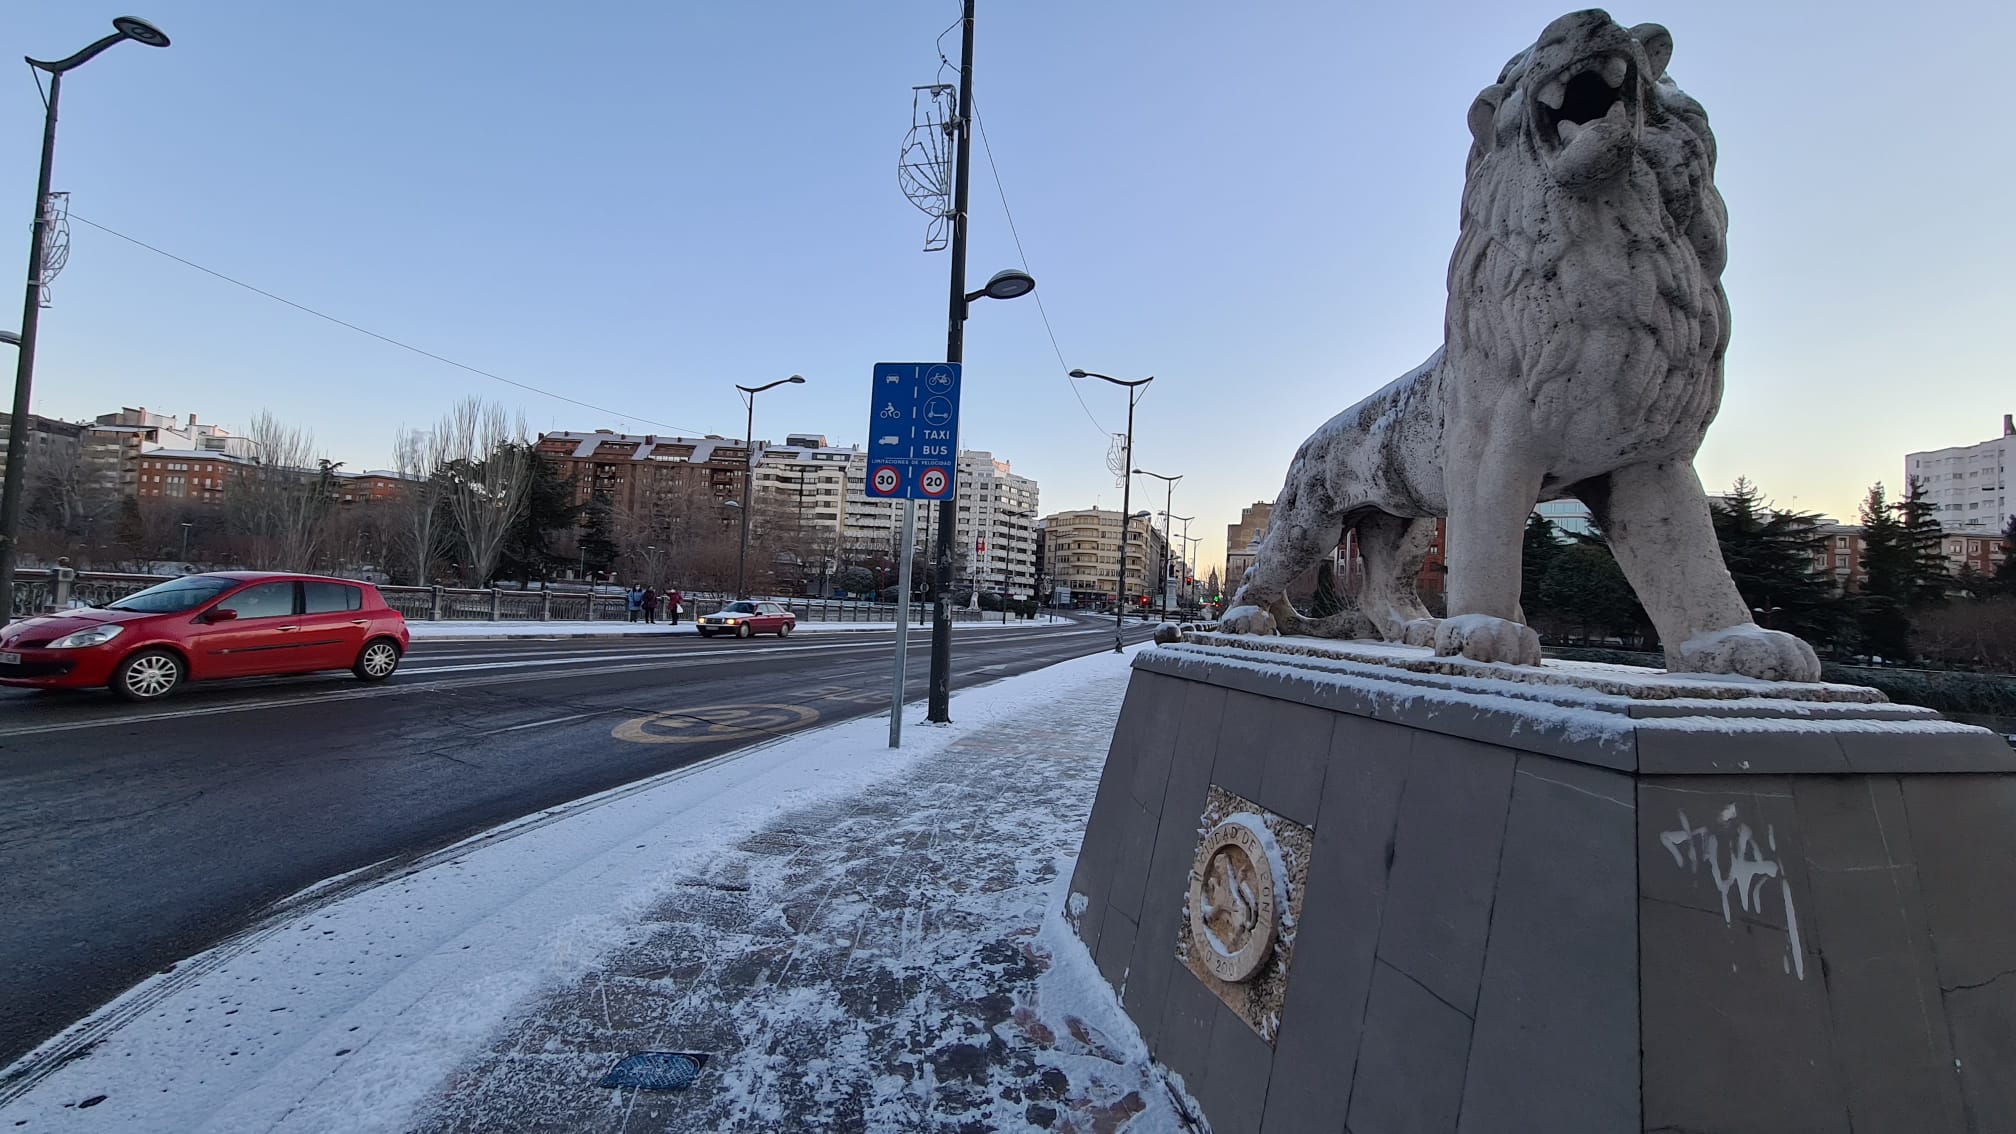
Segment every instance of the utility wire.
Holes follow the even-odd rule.
[[[640,417],[629,411],[619,411],[579,400],[463,363],[366,328],[245,282],[73,213],[69,217],[93,228],[228,283],[307,314],[437,362],[526,391],[622,420],[635,421],[660,427],[679,435],[705,436],[705,432]]]
[[[973,121],[977,127],[1007,220],[1024,271],[1033,276],[1019,233],[1005,195],[1005,191],[984,125],[976,104],[971,108]],[[1067,384],[1087,418],[1104,437],[1113,436],[1090,410],[1079,391],[1077,382],[1067,377],[1070,367],[1063,356],[1045,307],[1039,288],[1033,295],[1062,373],[1066,375]]]

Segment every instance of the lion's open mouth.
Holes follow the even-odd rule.
[[[1543,145],[1557,152],[1572,143],[1583,131],[1598,123],[1612,123],[1628,130],[1635,129],[1636,65],[1627,55],[1607,54],[1584,59],[1562,70],[1537,93],[1534,107],[1536,131]]]

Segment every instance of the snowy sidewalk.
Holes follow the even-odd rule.
[[[1127,658],[1104,653],[959,694],[951,727],[908,726],[902,752],[886,749],[887,718],[865,718],[712,760],[531,817],[434,854],[383,882],[328,902],[316,900],[145,983],[0,1076],[0,1130],[25,1121],[29,1130],[553,1131],[991,1130],[1158,1131],[1186,1129],[1140,1038],[1058,911],[1125,687]],[[622,1057],[638,1051],[702,1052],[709,1058],[690,1090],[676,1094],[596,1085]]]
[[[1154,1103],[1158,1114],[1131,1129],[1170,1129],[1168,1100],[1081,946],[1044,914],[1076,853],[1123,687],[1110,666],[1056,699],[975,730],[900,775],[845,798],[792,811],[700,865],[643,916],[636,939],[500,1033],[437,1097],[419,1130],[908,1130],[1060,1128],[1112,1130]],[[653,1050],[707,1053],[711,1058],[695,1086],[683,1095],[599,1088],[594,1083],[627,1053]]]

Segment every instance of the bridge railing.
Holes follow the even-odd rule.
[[[626,621],[628,614],[626,595],[612,590],[423,587],[377,585],[387,604],[411,621]],[[17,570],[12,605],[12,617],[26,617],[47,611],[107,603],[178,576],[82,571],[62,568]],[[897,610],[895,604],[862,600],[783,597],[772,599],[806,622],[894,622]],[[682,621],[717,611],[735,599],[724,593],[685,593]],[[929,625],[932,609],[928,603],[912,603],[911,616],[918,625]],[[955,621],[979,621],[984,612],[956,608],[951,612]],[[670,621],[670,613],[660,610],[659,621]]]

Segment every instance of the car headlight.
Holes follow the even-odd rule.
[[[106,624],[69,634],[50,643],[48,649],[71,649],[97,646],[109,642],[123,633],[124,626],[115,624]]]

